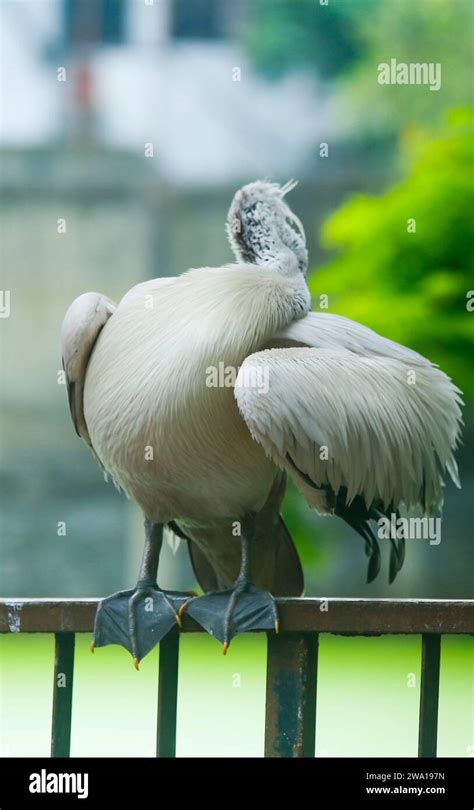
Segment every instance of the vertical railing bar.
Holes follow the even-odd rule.
[[[309,658],[307,676],[306,719],[304,723],[303,736],[303,748],[302,757],[314,758],[316,749],[316,719],[317,697],[318,660],[319,656],[319,634],[313,634],[310,641],[309,648]]]
[[[318,634],[314,633],[268,634],[266,707],[265,730],[265,757],[314,757],[315,753],[318,645]]]
[[[440,672],[441,638],[439,634],[427,634],[422,634],[422,650],[421,675],[419,728],[418,757],[437,757],[438,717]]]
[[[70,757],[70,752],[74,664],[75,634],[71,632],[55,633],[55,653],[51,742],[51,757]]]
[[[157,718],[157,732],[156,757],[174,758],[176,754],[177,704],[178,688],[179,646],[180,637],[178,632],[172,632],[160,642],[159,659],[159,672]]]

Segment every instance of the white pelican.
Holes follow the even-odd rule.
[[[381,567],[378,543],[368,521],[418,503],[427,512],[441,504],[444,472],[458,482],[453,454],[460,432],[460,394],[447,376],[423,357],[341,316],[311,312],[306,278],[307,252],[303,227],[283,199],[294,183],[284,186],[258,181],[241,188],[235,195],[228,215],[227,232],[237,263],[191,270],[176,278],[160,278],[135,285],[117,305],[101,293],[84,293],[69,306],[60,333],[71,414],[77,431],[118,486],[139,505],[145,517],[146,543],[140,576],[135,589],[117,593],[102,601],[97,614],[93,645],[120,643],[132,653],[135,665],[178,622],[184,608],[227,648],[237,631],[278,627],[273,595],[302,595],[303,579],[299,558],[279,512],[289,473],[310,505],[322,514],[340,516],[363,536],[369,558],[369,582]],[[165,525],[187,539],[195,574],[206,595],[194,599],[162,590],[157,583],[158,562]],[[393,536],[390,561],[391,581],[403,563],[404,542]]]

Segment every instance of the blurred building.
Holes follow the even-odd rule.
[[[300,72],[272,84],[254,74],[240,44],[240,35],[249,20],[249,4],[227,0],[51,0],[6,0],[3,11],[2,44],[4,65],[15,64],[15,70],[4,70],[3,144],[37,145],[65,140],[94,141],[102,145],[143,155],[147,143],[155,151],[155,166],[169,183],[208,185],[224,183],[258,175],[287,176],[299,172],[311,158],[319,134],[327,130],[323,105],[315,80]],[[57,75],[63,66],[66,74]]]

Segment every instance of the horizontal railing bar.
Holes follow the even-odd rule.
[[[276,599],[282,632],[314,632],[357,635],[406,634],[474,634],[474,600],[356,599],[292,599]],[[10,598],[0,600],[0,632],[92,632],[98,599],[40,599]],[[204,632],[186,613],[182,628],[188,632]]]

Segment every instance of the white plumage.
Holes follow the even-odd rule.
[[[231,531],[232,523],[250,512],[262,517],[260,536],[267,535],[252,559],[253,580],[285,593],[284,560],[278,557],[279,538],[274,526],[284,488],[280,469],[288,471],[311,505],[326,514],[334,511],[335,499],[343,494],[347,508],[360,495],[369,512],[373,504],[382,509],[420,504],[428,511],[441,503],[444,472],[458,481],[453,453],[458,440],[460,420],[459,393],[446,375],[421,356],[341,316],[311,313],[306,281],[307,255],[302,226],[283,200],[288,187],[258,182],[237,192],[228,215],[228,235],[238,263],[221,267],[191,270],[177,278],[151,280],[132,289],[115,308],[107,298],[91,292],[74,302],[66,315],[62,332],[62,347],[75,425],[105,468],[154,523],[177,522],[199,556],[198,574],[208,571],[218,586],[230,585],[239,570],[240,552]],[[236,388],[207,386],[207,369],[220,365],[241,369]],[[248,370],[267,369],[268,393],[240,384]]]
[[[264,397],[254,389],[240,386],[237,378],[236,395],[240,410],[252,434],[274,461],[292,474],[311,505],[324,512],[331,511],[331,501],[309,486],[294,468],[301,470],[317,485],[329,485],[330,491],[337,493],[342,485],[346,488],[349,504],[357,494],[362,496],[368,508],[375,500],[386,508],[403,503],[408,507],[420,504],[428,510],[440,504],[442,497],[442,470],[448,469],[457,483],[457,475],[453,452],[458,430],[459,409],[455,405],[455,388],[442,372],[412,353],[376,354],[376,340],[366,356],[347,351],[342,331],[339,348],[296,348],[267,350],[246,358],[241,374],[249,367],[263,366],[268,369],[269,395]]]

